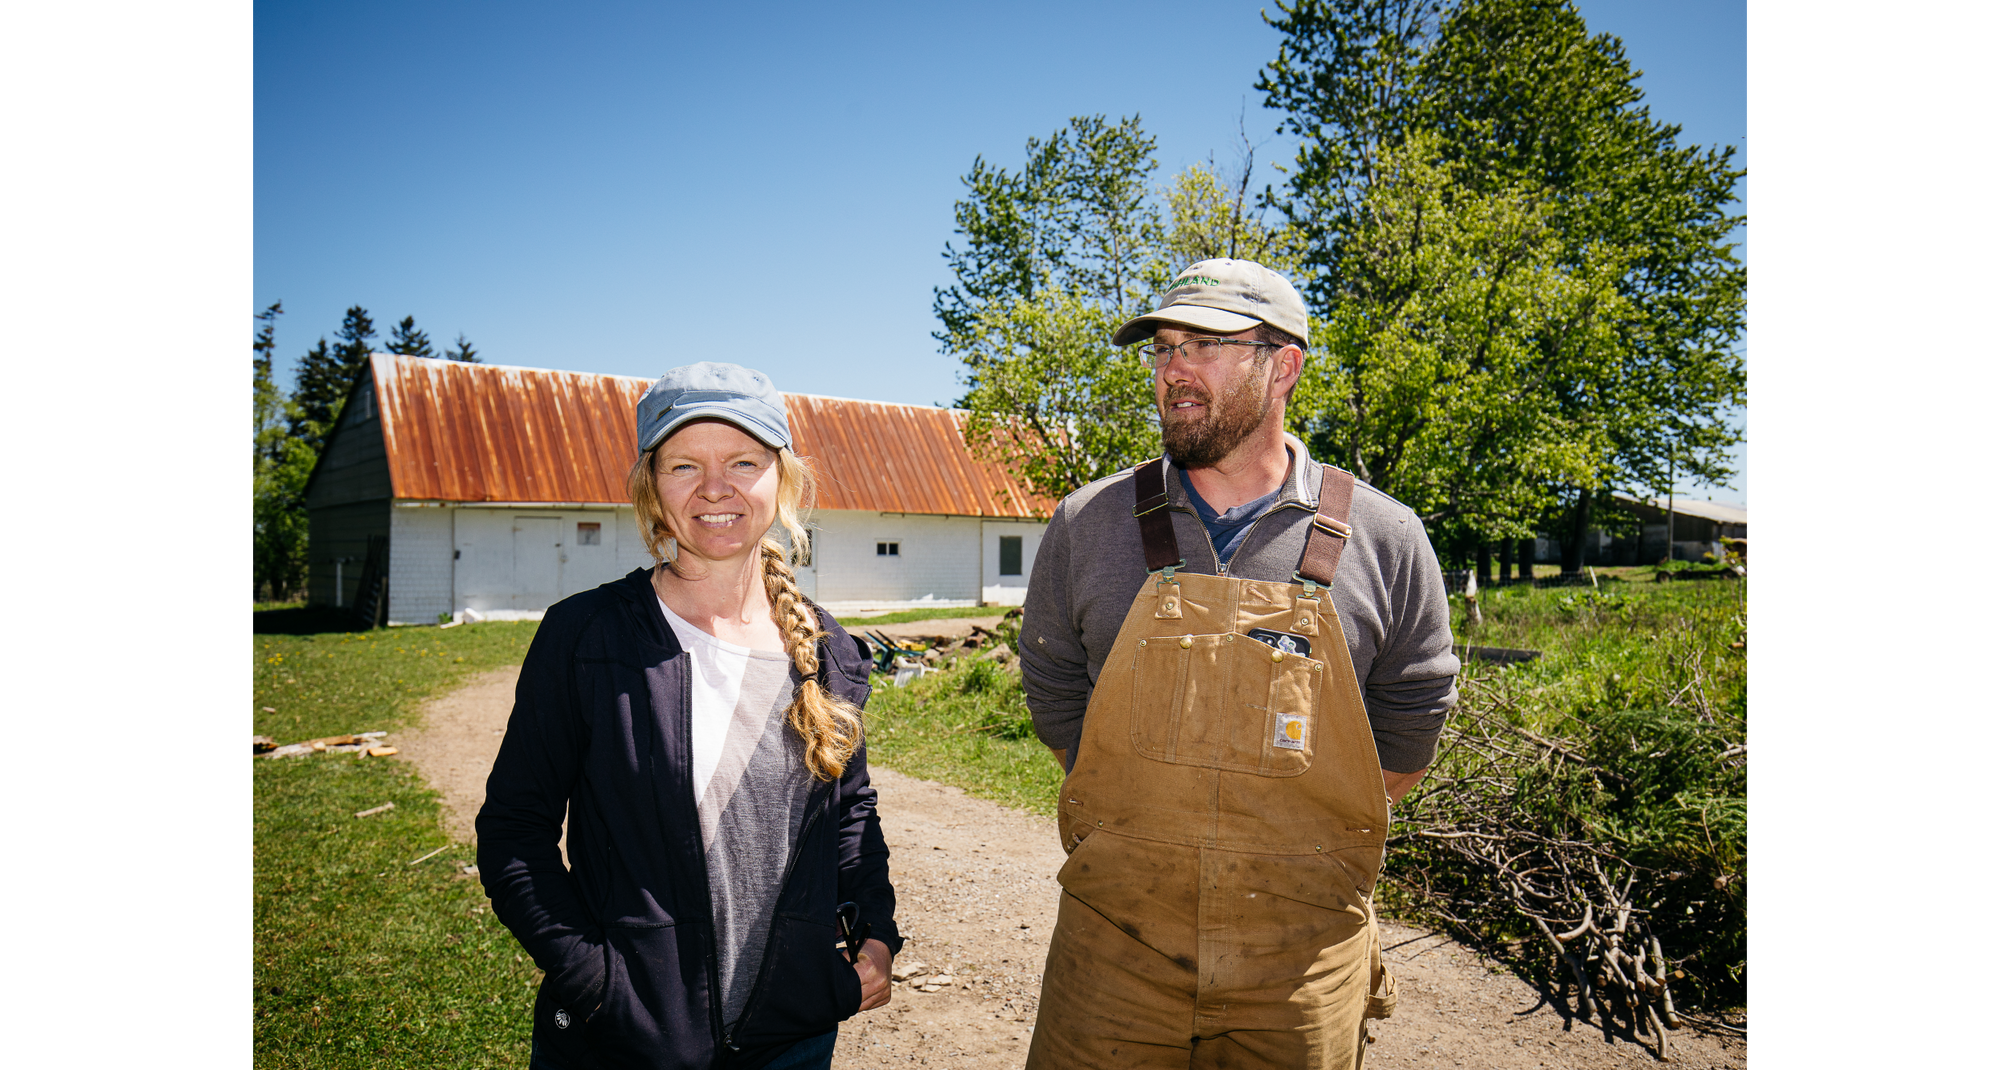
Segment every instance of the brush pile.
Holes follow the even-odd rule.
[[[1684,710],[1606,712],[1578,721],[1559,737],[1525,728],[1501,693],[1476,694],[1453,717],[1438,761],[1422,789],[1398,808],[1390,842],[1390,873],[1416,907],[1465,932],[1496,940],[1511,957],[1543,967],[1556,999],[1573,1000],[1576,1016],[1647,1043],[1661,1060],[1668,1058],[1668,1031],[1683,1024],[1673,993],[1676,981],[1726,987],[1743,962],[1743,853],[1747,837],[1742,792],[1747,754],[1739,733]]]

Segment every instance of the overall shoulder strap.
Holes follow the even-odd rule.
[[[1329,464],[1323,464],[1318,505],[1297,572],[1298,578],[1323,586],[1329,586],[1352,530],[1347,521],[1352,501],[1355,479],[1352,474]]]
[[[1148,572],[1157,572],[1164,568],[1176,567],[1184,563],[1173,528],[1164,480],[1164,458],[1155,458],[1134,467],[1135,506],[1132,514],[1139,520]]]

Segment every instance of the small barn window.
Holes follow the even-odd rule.
[[[601,524],[597,522],[578,522],[577,527],[577,544],[581,546],[588,546],[601,545]]]
[[[899,556],[900,542],[882,541],[877,543],[877,556]]]
[[[1022,572],[1022,552],[1023,540],[1021,536],[1000,536],[999,541],[999,574],[1003,576],[1020,576]]]

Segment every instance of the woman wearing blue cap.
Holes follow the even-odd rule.
[[[838,1021],[888,1001],[890,957],[900,948],[884,843],[867,774],[860,711],[869,691],[866,651],[797,590],[790,565],[808,546],[802,519],[811,501],[812,473],[793,452],[784,401],[765,375],[735,365],[705,362],[668,371],[637,403],[638,451],[628,485],[654,565],[550,608],[523,664],[516,702],[477,823],[480,873],[497,914],[546,973],[534,1006],[533,1068],[660,1067],[829,1067]],[[566,814],[568,867],[558,849]],[[782,526],[791,550],[766,536]]]

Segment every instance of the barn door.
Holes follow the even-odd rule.
[[[513,527],[513,608],[523,610],[544,610],[558,600],[560,587],[561,519],[553,517],[515,517]]]

